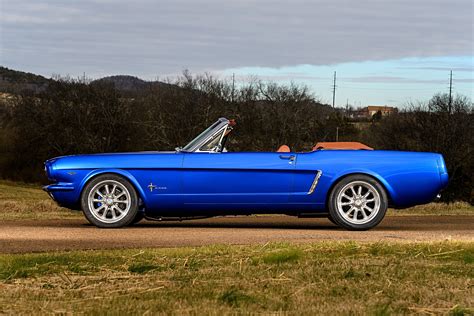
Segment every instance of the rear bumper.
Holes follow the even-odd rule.
[[[449,178],[448,173],[440,173],[440,178],[441,186],[443,189],[447,187],[449,180]]]

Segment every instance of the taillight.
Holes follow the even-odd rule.
[[[442,155],[439,155],[438,160],[437,158],[438,169],[439,171],[441,184],[443,188],[447,186],[449,178],[447,168],[444,159]]]

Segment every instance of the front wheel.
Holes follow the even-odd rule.
[[[369,176],[361,175],[351,175],[341,180],[332,190],[329,199],[329,212],[332,219],[337,225],[350,230],[367,230],[373,228],[381,222],[385,215],[388,205],[388,200],[387,195],[382,185],[377,181]]]
[[[137,212],[137,214],[134,219],[130,224],[130,225],[134,225],[138,223],[144,219],[145,217],[145,213],[143,212]]]
[[[138,198],[134,188],[125,178],[114,174],[105,174],[97,177],[88,183],[84,189],[81,199],[81,204],[83,212],[87,220],[92,224],[98,227],[105,228],[117,228],[126,226],[132,223],[136,218],[138,210]]]

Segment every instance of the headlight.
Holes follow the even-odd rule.
[[[48,180],[53,181],[55,181],[54,176],[54,170],[51,162],[47,161],[45,164],[45,172],[48,179]]]

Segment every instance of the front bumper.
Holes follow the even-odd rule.
[[[71,184],[73,183],[54,183],[56,184],[46,185],[48,186],[43,186],[43,190],[46,191],[51,198],[60,205],[63,206],[71,203],[71,193],[73,193],[75,189],[75,187]]]
[[[58,182],[60,183],[57,183],[49,185],[43,187],[43,190],[49,193],[56,191],[72,191],[75,189],[72,183],[64,183]]]

